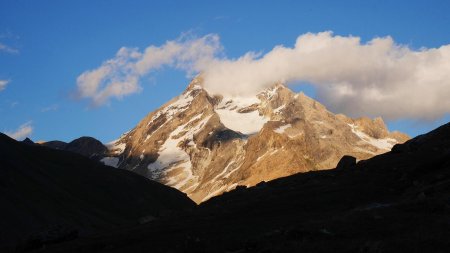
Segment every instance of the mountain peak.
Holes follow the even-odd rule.
[[[192,90],[201,89],[207,92],[208,92],[210,96],[229,97],[252,97],[257,96],[257,97],[264,94],[269,95],[274,94],[281,91],[288,91],[292,93],[294,93],[282,82],[277,82],[272,85],[269,87],[262,90],[258,93],[252,94],[237,94],[215,93],[209,93],[208,90],[209,89],[205,88],[203,76],[200,74],[193,78],[183,93],[184,93],[188,92]]]
[[[202,76],[201,75],[197,75],[199,76],[194,77],[188,85],[185,91],[185,92],[197,89],[204,89],[203,86],[204,80]]]
[[[21,142],[29,145],[34,145],[35,144],[30,138],[27,137]]]
[[[199,76],[191,81],[185,92],[148,115],[133,129],[111,144],[109,156],[101,161],[113,161],[120,168],[130,170],[185,192],[196,202],[201,202],[221,193],[233,189],[238,185],[252,186],[260,182],[290,175],[295,173],[334,168],[343,155],[350,155],[360,160],[389,151],[394,144],[404,141],[403,136],[389,132],[381,118],[372,120],[368,118],[352,119],[344,115],[335,115],[318,102],[302,93],[295,93],[281,83],[277,83],[253,96],[211,96],[203,87],[203,78]]]

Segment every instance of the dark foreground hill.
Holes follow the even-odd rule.
[[[112,168],[75,153],[47,148],[18,142],[0,133],[0,252],[15,250],[20,251],[41,248],[47,244],[55,243],[109,230],[144,223],[162,216],[168,216],[175,211],[193,207],[194,203],[184,194],[174,189],[149,180],[128,171]]]
[[[55,149],[68,151],[80,154],[98,161],[106,155],[108,151],[107,147],[103,145],[100,141],[92,137],[83,136],[72,141],[67,143],[60,141],[54,140],[56,141],[42,142],[38,144],[40,145]]]
[[[298,174],[258,185],[248,189],[240,188],[206,202],[190,213],[186,213],[176,217],[158,219],[141,226],[82,238],[47,248],[48,252],[450,252],[450,123],[429,133],[413,139],[402,145],[395,146],[393,151],[353,165],[350,158],[339,169]]]

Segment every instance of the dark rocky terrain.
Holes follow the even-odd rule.
[[[24,142],[18,142],[0,133],[0,252],[17,251],[23,251],[42,248],[50,244],[107,231],[145,223],[187,208],[192,208],[196,205],[184,194],[174,189],[139,176],[134,173],[105,166],[101,163],[72,152],[57,150]]]
[[[351,158],[345,158],[339,169],[302,173],[260,184],[250,188],[238,187],[234,191],[215,197],[199,206],[194,210],[169,217],[164,217],[142,225],[81,238],[49,247],[43,252],[448,252],[450,248],[450,176],[450,122],[429,133],[395,146],[392,151],[355,164]]]
[[[68,151],[80,154],[93,159],[99,160],[105,156],[109,152],[106,146],[98,140],[92,137],[83,136],[72,141],[68,143],[61,141],[51,141],[38,143],[39,145],[55,149]]]

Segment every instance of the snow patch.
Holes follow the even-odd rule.
[[[119,158],[115,157],[105,157],[100,160],[103,164],[104,164],[108,166],[109,166],[113,167],[118,168]]]
[[[270,88],[263,91],[262,93],[265,97],[265,98],[269,100],[277,94],[277,90],[280,88],[277,86]]]
[[[356,125],[352,124],[347,124],[351,127],[351,131],[360,138],[360,139],[369,144],[383,150],[391,150],[394,145],[398,143],[397,140],[391,138],[377,139],[369,136],[363,132],[358,130]]]
[[[176,169],[181,169],[182,179],[178,181],[179,177],[170,178],[167,184],[178,189],[185,185],[190,181],[195,179],[191,171],[192,166],[189,155],[181,148],[177,145],[182,141],[193,141],[194,134],[201,130],[206,123],[210,119],[211,115],[198,122],[194,126],[185,128],[193,122],[201,118],[202,115],[198,115],[185,124],[182,125],[176,128],[162,145],[159,150],[159,155],[157,160],[153,163],[149,164],[147,168],[151,173],[152,179],[158,179],[163,172],[163,170],[169,167],[164,173],[167,173]],[[181,133],[185,133],[183,135],[179,136]]]
[[[192,184],[186,188],[183,189],[183,192],[189,192],[191,188],[192,189],[196,189],[200,183],[198,181]]]
[[[220,178],[227,173],[230,166],[236,162],[232,161],[228,163],[225,167],[222,172],[214,177],[212,181],[214,182],[215,181]]]
[[[275,129],[274,128],[274,132],[278,133],[279,134],[283,134],[285,131],[287,129],[293,126],[290,124],[286,124],[288,125],[284,125],[279,127]]]
[[[229,129],[248,135],[254,134],[260,131],[264,125],[269,119],[259,114],[259,111],[257,109],[253,111],[245,113],[239,113],[238,111],[240,110],[256,104],[260,104],[261,101],[255,97],[233,97],[231,98],[224,98],[215,110],[219,117],[222,124]]]
[[[264,125],[269,119],[258,114],[260,113],[256,110],[252,112],[246,113],[239,113],[235,111],[226,110],[226,109],[224,110],[216,110],[216,112],[219,116],[221,121],[225,127],[234,131],[239,132],[243,134],[249,135],[257,133],[261,130]]]
[[[122,154],[126,148],[126,143],[119,143],[121,139],[117,139],[119,140],[115,140],[104,145],[108,148],[108,150],[112,152],[113,154],[118,155]]]
[[[180,168],[182,168],[182,170],[180,174],[175,177],[170,177],[167,182],[166,185],[179,189],[191,181],[196,181],[196,179],[193,174],[191,169],[192,165],[190,160],[187,160],[182,163],[165,171],[167,173],[168,173],[173,170]],[[177,179],[182,178],[181,181]]]
[[[238,183],[235,183],[233,184],[229,186],[228,186],[226,191],[229,191],[236,188],[237,185],[238,187]]]
[[[227,178],[239,169],[241,166],[237,166],[237,167],[233,169],[223,176],[223,178]]]
[[[284,104],[280,106],[273,110],[275,111],[272,111],[276,114],[277,114],[281,113],[281,109],[282,111],[286,106],[286,104]]]
[[[193,85],[195,86],[192,86],[191,90],[202,90],[203,89],[202,86],[201,86],[197,84]],[[199,83],[199,81],[195,81],[195,83]]]
[[[230,109],[230,110],[246,108],[247,107],[255,104],[259,104],[261,101],[256,97],[224,97],[221,101],[218,106],[218,109]]]
[[[260,161],[262,159],[267,156],[270,156],[278,152],[280,150],[276,150],[276,149],[271,151],[269,151],[271,152],[267,151],[261,156],[257,158],[256,162]]]
[[[186,110],[195,97],[192,93],[194,90],[201,89],[201,87],[197,85],[195,85],[192,90],[181,95],[173,102],[167,106],[158,111],[158,113],[153,116],[147,124],[148,127],[155,120],[162,115],[165,115],[167,118],[166,122],[170,121],[174,115],[183,111]],[[163,125],[166,123],[162,124]]]

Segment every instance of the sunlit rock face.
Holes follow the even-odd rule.
[[[253,186],[262,181],[266,181],[300,172],[334,168],[342,156],[349,155],[361,160],[389,151],[394,144],[406,141],[409,137],[399,132],[389,132],[381,118],[371,119],[367,118],[353,119],[340,114],[336,115],[328,111],[323,105],[301,93],[295,93],[281,84],[277,84],[252,97],[227,97],[210,95],[202,86],[202,78],[195,78],[184,92],[144,118],[136,127],[108,145],[111,154],[103,160],[114,166],[133,171],[144,176],[181,190],[198,203],[232,189],[239,185]]]

